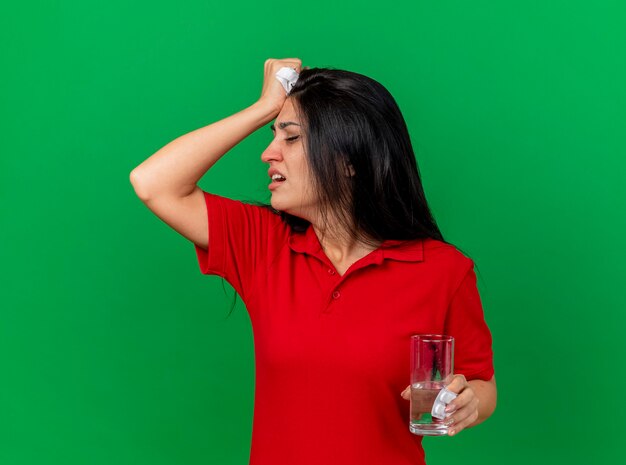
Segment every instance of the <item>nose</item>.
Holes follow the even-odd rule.
[[[272,161],[278,161],[282,160],[282,154],[273,141],[263,152],[261,155],[261,160],[266,163],[270,163]]]

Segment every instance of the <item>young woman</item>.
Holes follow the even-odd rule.
[[[491,333],[485,321],[472,260],[444,240],[429,210],[405,122],[392,96],[380,83],[358,73],[328,68],[302,68],[299,58],[266,60],[261,98],[245,110],[173,140],[132,171],[131,181],[139,198],[161,219],[194,243],[201,273],[223,276],[244,300],[253,327],[256,359],[256,388],[250,464],[255,465],[361,464],[413,465],[426,463],[420,437],[408,430],[409,339],[411,334],[426,333],[448,334],[455,337],[455,375],[447,388],[459,395],[449,404],[451,435],[485,421],[495,410],[496,396]],[[260,157],[269,166],[271,205],[254,205],[203,191],[196,185],[207,170],[237,143],[272,120],[274,138]],[[275,74],[281,67],[290,67],[300,74],[288,96]]]

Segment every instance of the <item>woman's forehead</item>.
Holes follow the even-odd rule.
[[[294,107],[289,98],[288,98],[283,105],[282,109],[277,117],[277,121],[284,121],[288,120],[297,122],[297,116]]]
[[[288,127],[291,126],[301,127],[301,124],[297,118],[297,116],[288,112],[281,112],[276,118],[275,122],[270,127],[273,132],[276,128],[283,130]]]

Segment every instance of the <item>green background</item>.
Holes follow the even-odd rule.
[[[250,321],[240,299],[227,319],[234,290],[218,277],[201,275],[192,244],[153,215],[136,196],[128,178],[132,169],[174,138],[239,111],[259,98],[265,58],[300,57],[305,66],[328,66],[360,72],[383,83],[395,97],[408,123],[428,199],[445,237],[475,259],[485,314],[493,335],[498,397],[497,410],[486,422],[453,438],[424,438],[428,464],[606,463],[618,459],[625,415],[622,330],[625,326],[626,139],[626,9],[621,2],[524,1],[350,2],[113,2],[45,2],[6,6],[0,18],[1,55],[0,260],[2,273],[0,303],[0,464],[247,464],[251,434],[254,388],[254,352]],[[203,189],[233,198],[269,201],[266,168],[259,156],[272,137],[266,126],[237,145],[199,182]]]

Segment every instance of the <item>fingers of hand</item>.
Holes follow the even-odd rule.
[[[472,400],[476,398],[474,392],[471,387],[468,386],[467,388],[463,389],[461,393],[457,395],[457,397],[448,403],[445,409],[446,412],[451,412],[461,409],[472,402]]]
[[[296,72],[300,72],[302,61],[298,58],[292,58],[278,59],[268,58],[264,64],[265,70],[270,69],[272,73],[274,73],[283,67],[288,67],[295,68]]]
[[[444,424],[448,426],[452,426],[448,432],[449,435],[456,434],[477,420],[478,416],[478,398],[474,398],[469,403],[458,409],[451,415],[444,420]]]
[[[286,67],[292,68],[299,73],[302,65],[301,60],[297,58],[278,59],[268,58],[264,64],[264,79],[259,99],[271,107],[275,115],[281,111],[287,97],[285,89],[279,79],[277,79],[276,74],[281,68]]]
[[[451,382],[445,386],[448,390],[458,394],[466,387],[470,385],[469,384],[466,379],[464,375],[460,374],[456,374],[453,378]]]
[[[405,400],[409,400],[410,398],[410,386],[406,386],[408,387],[401,393],[401,397],[405,399]]]
[[[473,410],[477,410],[478,403],[478,399],[475,395],[472,389],[468,386],[454,399],[448,403],[445,409],[445,413],[455,413],[452,415],[448,416],[444,422],[445,424],[449,425],[453,423],[458,423],[462,421],[471,414]]]

